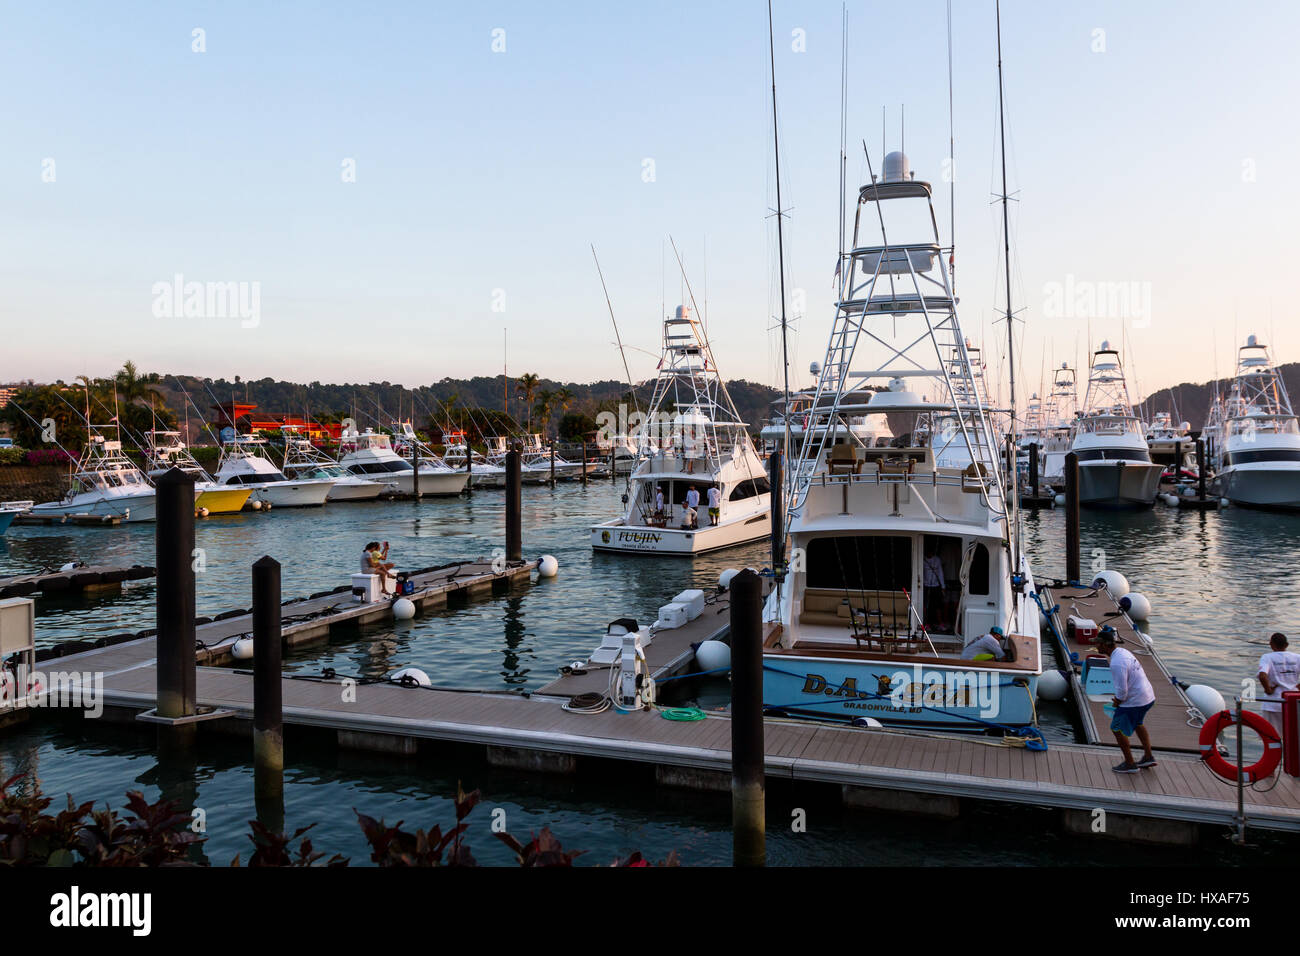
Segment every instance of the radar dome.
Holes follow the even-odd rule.
[[[900,151],[888,153],[884,160],[884,182],[902,182],[910,179],[910,164],[905,154]]]

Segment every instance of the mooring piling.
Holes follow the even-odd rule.
[[[281,624],[281,564],[269,556],[263,556],[252,565],[253,670],[255,795],[260,799],[281,797],[283,791],[284,750],[282,721]]]
[[[1065,461],[1066,555],[1066,576],[1069,582],[1080,581],[1080,520],[1078,455],[1073,451],[1066,455]]]
[[[731,718],[733,837],[733,862],[735,866],[756,867],[765,865],[765,814],[764,735],[762,704],[762,582],[758,574],[747,568],[731,580],[730,629],[732,681]]]
[[[587,485],[588,478],[587,475],[587,464],[588,460],[587,453],[587,444],[585,439],[582,444],[582,474],[581,479],[583,486]]]
[[[771,559],[773,572],[779,579],[784,575],[785,563],[785,539],[783,483],[783,459],[780,451],[774,451],[769,455],[768,462],[770,497],[771,537]]]
[[[173,467],[156,481],[156,534],[157,716],[171,722],[196,715],[195,572],[195,489],[193,477]],[[160,751],[189,748],[195,737],[195,725],[188,723],[160,723],[159,730]]]
[[[506,456],[505,497],[505,512],[506,556],[508,561],[522,561],[521,518],[522,503],[521,494],[521,457],[518,449],[511,449]]]

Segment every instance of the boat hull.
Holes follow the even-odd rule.
[[[195,506],[196,510],[205,508],[210,515],[237,513],[243,509],[252,493],[251,489],[241,488],[211,488],[200,491],[196,499]]]
[[[466,487],[469,477],[466,472],[428,472],[422,471],[419,475],[419,493],[421,497],[436,496],[452,496],[460,494]],[[415,484],[414,471],[393,472],[386,480],[392,482],[398,495],[415,496]]]
[[[326,500],[331,502],[340,501],[374,500],[384,493],[388,486],[377,481],[369,481],[361,480],[350,482],[346,480],[341,480],[330,489]]]
[[[1234,505],[1269,510],[1300,511],[1300,469],[1278,467],[1271,463],[1258,463],[1267,467],[1254,467],[1250,464],[1231,466],[1218,475],[1218,485],[1221,495],[1228,498]]]
[[[263,505],[269,504],[274,508],[311,507],[324,505],[335,482],[328,480],[271,482],[259,485],[246,486],[253,490],[249,500],[258,502]]]
[[[1084,463],[1079,466],[1079,504],[1100,508],[1144,508],[1153,505],[1163,467],[1152,463],[1138,462],[1125,463],[1106,461],[1101,461],[1094,463]]]
[[[132,523],[154,521],[156,516],[156,501],[153,492],[146,495],[105,498],[44,503],[34,506],[30,512],[33,516],[46,517],[62,517],[85,514],[98,516],[119,517],[125,522]]]
[[[1033,724],[1037,675],[966,667],[907,664],[885,661],[849,661],[781,655],[764,655],[763,706],[791,715],[850,721],[866,716],[891,726],[981,732],[991,727],[1021,727]]]
[[[691,556],[749,543],[766,538],[770,532],[770,521],[767,513],[760,513],[731,522],[709,527],[706,523],[696,530],[632,526],[627,525],[621,520],[610,521],[591,527],[591,541],[593,550],[616,553],[682,556]]]
[[[14,511],[0,511],[0,535],[4,534],[20,512]]]

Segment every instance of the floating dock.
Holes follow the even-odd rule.
[[[128,567],[95,565],[70,568],[66,570],[47,570],[30,574],[0,578],[0,599],[27,596],[38,592],[47,597],[74,592],[100,590],[120,587],[122,582],[140,580],[155,577],[156,571],[154,567],[136,565]]]
[[[13,525],[69,525],[103,527],[115,527],[121,525],[123,518],[119,515],[99,515],[86,513],[66,515],[35,515],[29,512],[25,512],[16,516],[13,520]]]
[[[1215,776],[1189,748],[1195,736],[1183,706],[1168,699],[1151,727],[1160,764],[1135,775],[1114,774],[1115,747],[1101,743],[1051,743],[1046,751],[1033,751],[1000,738],[903,732],[785,719],[765,720],[766,776],[838,787],[845,805],[953,817],[963,799],[1058,808],[1067,831],[1092,834],[1099,809],[1108,813],[1105,835],[1144,842],[1191,843],[1198,839],[1200,825],[1231,826],[1237,822],[1236,789]],[[303,676],[282,678],[284,725],[334,733],[339,747],[408,756],[436,743],[483,746],[493,766],[566,774],[594,758],[651,768],[660,785],[727,791],[731,783],[730,720],[724,712],[710,712],[694,722],[665,719],[662,709],[579,713],[563,709],[573,695],[605,691],[609,672],[595,668],[563,675],[533,694],[465,691]],[[157,680],[154,641],[145,638],[66,655],[57,662],[59,671],[102,673],[105,719],[129,722],[155,706]],[[197,669],[197,701],[222,713],[201,726],[223,733],[251,733],[254,681],[250,672],[204,665]],[[690,668],[692,643],[726,634],[729,619],[726,595],[721,595],[694,621],[682,628],[658,631],[646,651],[652,673],[661,678]],[[1266,789],[1245,788],[1245,809],[1249,827],[1300,833],[1300,782],[1283,774]],[[492,585],[491,569],[459,564],[460,573],[433,572],[424,583],[431,602],[461,581]],[[1056,589],[1052,597],[1063,605],[1098,599],[1091,589]],[[231,616],[210,660],[247,622]],[[285,617],[285,630],[330,621],[292,623]],[[532,563],[512,569],[511,577],[524,574]],[[1094,713],[1092,739],[1098,740],[1099,719]],[[319,596],[285,609],[329,599]]]

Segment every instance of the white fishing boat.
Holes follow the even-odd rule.
[[[1105,341],[1093,355],[1082,414],[1072,425],[1070,450],[1078,456],[1079,500],[1082,505],[1103,508],[1143,508],[1153,505],[1164,467],[1153,462],[1146,442],[1142,423],[1134,414],[1119,353]]]
[[[1266,346],[1252,334],[1239,349],[1236,373],[1229,393],[1220,405],[1216,416],[1219,435],[1216,446],[1215,488],[1234,504],[1256,508],[1293,511],[1300,510],[1300,428],[1282,378],[1273,364]]]
[[[837,310],[809,421],[814,425],[800,447],[798,466],[789,470],[785,517],[791,556],[764,608],[764,705],[773,713],[850,721],[865,717],[898,727],[1015,731],[1035,721],[1034,695],[1042,668],[1038,608],[1028,595],[1035,588],[1013,501],[1005,495],[1005,463],[987,399],[962,331],[934,215],[930,184],[914,178],[901,151],[887,155],[882,178],[860,188],[851,245],[841,253]],[[929,422],[905,447],[872,447],[833,427],[855,416],[916,416]],[[987,636],[999,647],[1000,660],[967,647]]]
[[[1163,471],[1160,484],[1162,490],[1170,489],[1183,481],[1195,481],[1198,476],[1195,452],[1195,438],[1191,435],[1190,423],[1183,422],[1175,426],[1171,412],[1163,411],[1154,413],[1145,430],[1145,438],[1153,462],[1162,466]]]
[[[394,438],[393,450],[401,458],[413,458],[418,461],[420,494],[440,496],[461,494],[469,484],[470,473],[455,469],[420,439],[409,421],[392,422],[391,428]],[[437,490],[426,489],[426,483],[431,481]]]
[[[287,426],[282,429],[284,441],[283,473],[292,480],[329,479],[335,481],[327,496],[327,501],[345,501],[374,500],[383,494],[394,493],[394,486],[389,483],[352,474],[314,445],[293,426]]]
[[[397,454],[389,435],[368,428],[363,432],[347,432],[343,434],[339,450],[339,463],[351,474],[394,485],[397,494],[412,496],[416,494],[416,471],[411,459]],[[469,476],[463,472],[454,472],[449,469],[436,471],[429,465],[422,463],[418,478],[418,491],[421,496],[443,496],[458,495],[465,489]]]
[[[224,444],[215,477],[220,486],[248,488],[251,492],[250,502],[262,507],[269,505],[273,508],[323,506],[337,480],[330,478],[289,478],[268,458],[268,442],[260,436],[238,434]]]
[[[15,500],[13,501],[0,501],[0,535],[4,534],[18,516],[27,512],[34,506],[34,502],[30,500]]]
[[[663,324],[662,358],[646,420],[634,433],[641,461],[628,480],[624,515],[591,527],[591,545],[597,551],[667,555],[695,555],[761,539],[769,533],[770,492],[764,467],[719,373],[702,326],[683,304]],[[718,515],[709,515],[710,490],[716,489]],[[691,509],[692,490],[699,504]]]
[[[445,434],[445,451],[443,458],[447,465],[454,470],[470,472],[469,487],[476,488],[504,488],[506,470],[504,466],[490,462],[483,454],[473,449],[464,433],[457,432]],[[469,455],[468,468],[466,459]]]
[[[70,474],[70,486],[64,497],[56,501],[34,505],[29,511],[33,516],[50,517],[85,515],[116,517],[125,522],[155,521],[155,489],[146,476],[124,453],[120,439],[109,440],[92,426],[85,447]]]
[[[577,480],[582,477],[584,469],[583,463],[570,461],[553,452],[539,433],[530,433],[511,439],[504,436],[493,436],[487,440],[487,459],[494,465],[504,466],[506,453],[512,448],[519,450],[521,455],[521,478],[525,483],[536,484],[549,482],[553,473],[555,480]],[[600,467],[600,460],[587,461],[585,470],[588,476]]]
[[[147,458],[148,477],[152,482],[173,468],[178,468],[194,479],[197,495],[195,505],[197,511],[205,511],[209,514],[225,514],[236,513],[242,510],[252,493],[251,489],[236,487],[223,487],[199,464],[183,441],[178,431],[151,429],[145,436],[143,452]]]

